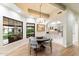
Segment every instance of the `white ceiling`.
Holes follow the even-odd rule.
[[[70,8],[71,10],[77,13],[79,13],[79,3],[64,3],[65,6]]]
[[[41,7],[41,12],[48,14],[50,14],[54,12],[56,12],[62,10],[50,4],[44,3],[43,3]],[[26,3],[26,4],[28,7],[29,8],[40,12],[40,3]]]
[[[43,3],[41,8],[41,12],[46,14],[49,14],[50,15],[49,19],[53,19],[53,17],[59,15],[57,13],[61,11],[64,11],[59,8],[48,3]],[[16,6],[20,8],[22,10],[27,14],[29,14],[28,9],[33,9],[31,10],[39,11],[40,13],[40,3],[16,3]],[[30,14],[29,16],[31,16]],[[61,14],[62,14],[62,13],[61,12]]]
[[[58,12],[62,10],[50,4],[43,4],[42,7],[42,12],[49,14],[50,14],[54,15]],[[79,3],[64,3],[62,4],[69,8],[74,12],[79,14]],[[40,4],[25,4],[29,6],[29,8],[39,11],[41,10],[39,8]],[[53,18],[52,17],[52,19],[53,19]]]

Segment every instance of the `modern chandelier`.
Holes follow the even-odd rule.
[[[42,11],[41,13],[42,9],[42,2],[40,5],[40,15],[38,19],[39,21],[40,19],[40,23],[44,22],[44,19],[42,17]]]

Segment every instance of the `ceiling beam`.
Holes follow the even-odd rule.
[[[32,15],[33,14],[40,16],[41,14],[41,17],[49,18],[50,16],[51,15],[41,12],[28,8],[28,12]]]

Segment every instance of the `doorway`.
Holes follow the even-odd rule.
[[[53,43],[57,43],[58,44],[63,45],[63,26],[62,22],[58,21],[54,21],[56,22],[51,22],[48,26],[51,37],[53,40],[52,39]]]

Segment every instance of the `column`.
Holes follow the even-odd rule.
[[[79,44],[79,15],[77,15],[77,19],[78,27],[78,46]]]
[[[23,39],[26,39],[26,22],[27,18],[23,18]]]
[[[72,11],[68,10],[67,10],[65,15],[63,19],[63,39],[64,37],[63,42],[65,47],[69,47],[73,45],[73,29],[75,18],[74,13]]]

